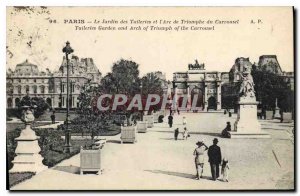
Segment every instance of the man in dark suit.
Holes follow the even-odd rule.
[[[214,181],[219,177],[219,166],[221,163],[221,150],[219,146],[217,146],[218,140],[216,137],[213,141],[213,145],[210,146],[208,150],[208,154],[211,170],[212,177]]]
[[[173,121],[173,116],[171,114],[168,118],[168,122],[170,129],[172,127]]]

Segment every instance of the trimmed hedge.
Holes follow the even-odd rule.
[[[10,188],[28,179],[29,179],[35,175],[35,173],[31,172],[17,172],[15,173],[9,173],[9,188]]]

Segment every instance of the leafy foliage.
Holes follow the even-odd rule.
[[[15,156],[16,156],[15,151],[15,150],[17,146],[17,141],[14,139],[20,136],[21,130],[22,129],[16,128],[15,130],[10,132],[6,133],[7,152],[7,156],[8,170],[10,170],[13,166],[12,162]]]
[[[278,106],[284,111],[290,111],[294,108],[293,97],[293,93],[290,89],[287,82],[284,81],[284,78],[276,74],[269,72],[269,71],[253,69],[252,72],[253,80],[254,80],[256,96],[258,101],[261,101],[262,104],[267,110],[271,110],[275,109],[275,105],[276,97],[278,100]]]
[[[42,97],[34,97],[32,98],[27,95],[23,97],[18,105],[19,112],[20,114],[23,106],[27,106],[34,107],[34,114],[35,118],[37,118],[43,114],[45,110],[46,110],[50,107],[49,106],[46,102]]]
[[[139,85],[140,81],[139,76],[139,71],[138,69],[139,65],[133,61],[121,59],[121,60],[113,64],[112,71],[113,72],[109,73],[102,79],[101,84],[103,92],[103,93],[118,94],[125,94],[133,96],[135,94],[140,91]]]
[[[162,95],[163,93],[162,85],[162,81],[156,76],[154,72],[149,72],[151,73],[147,73],[146,76],[143,77],[141,81],[142,83],[142,93],[143,95],[154,94]]]
[[[18,172],[14,173],[9,173],[9,188],[10,188],[26,180],[31,178],[31,177],[35,175],[35,173],[33,172]]]

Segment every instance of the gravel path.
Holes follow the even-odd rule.
[[[261,123],[263,128],[272,135],[272,139],[227,139],[219,137],[220,131],[224,128],[227,121],[234,123],[236,116],[230,117],[221,113],[184,113],[175,116],[174,120],[175,124],[171,130],[166,123],[161,124],[157,124],[146,133],[138,133],[137,143],[133,144],[119,144],[120,135],[109,137],[105,137],[107,142],[102,151],[102,167],[104,170],[102,175],[89,174],[79,175],[80,156],[76,155],[69,159],[62,162],[55,167],[44,171],[38,174],[31,179],[15,186],[11,189],[18,190],[30,190],[34,189],[51,190],[76,190],[80,189],[91,190],[105,190],[110,189],[121,190],[138,189],[142,190],[153,189],[175,189],[179,190],[186,189],[194,190],[241,189],[293,189],[294,159],[294,147],[286,130],[277,128],[282,128],[282,124],[270,121]],[[200,180],[195,180],[195,173],[193,151],[196,147],[195,143],[199,140],[203,140],[207,145],[211,145],[212,141],[217,136],[219,140],[219,145],[222,150],[222,155],[228,158],[230,166],[229,182],[215,181],[210,180],[210,170],[208,161],[204,166],[204,178]],[[183,140],[173,141],[173,131],[175,127],[180,127],[181,131],[183,127],[181,124],[183,115],[187,116],[188,122],[187,128],[191,131],[191,136],[187,141]],[[278,160],[274,157],[274,152]]]

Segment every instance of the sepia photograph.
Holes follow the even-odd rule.
[[[295,11],[293,6],[261,7],[171,7],[32,6],[6,6],[6,98],[6,159],[7,190],[14,191],[78,191],[127,191],[131,190],[146,191],[221,191],[296,191],[295,102],[295,64],[294,31]]]

